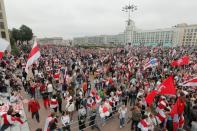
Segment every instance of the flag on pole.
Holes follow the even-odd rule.
[[[157,88],[149,93],[145,99],[148,105],[150,106],[153,102],[154,99],[157,94],[166,95],[175,95],[176,93],[176,88],[175,88],[173,76],[170,76],[162,82]]]
[[[172,111],[171,109],[170,115],[171,115],[173,119],[173,123],[174,129],[173,131],[176,131],[177,128],[182,128],[184,124],[184,119],[183,114],[185,106],[185,101],[181,100],[179,96],[175,104],[175,105],[172,106]]]
[[[2,59],[3,55],[3,54],[5,51],[5,50],[9,48],[10,44],[9,42],[1,38],[0,39],[0,59]]]
[[[150,92],[145,99],[146,102],[149,106],[152,105],[153,101],[155,97],[158,93],[156,90],[154,90]]]
[[[175,60],[171,62],[171,66],[175,67],[176,66],[181,66],[189,64],[190,60],[189,56],[186,55],[182,57],[178,60]]]
[[[193,78],[180,84],[182,86],[197,86],[197,77]]]
[[[174,80],[173,76],[170,76],[164,80],[156,89],[157,91],[158,89],[159,94],[164,95],[175,95],[176,93],[176,89],[174,84]]]
[[[159,63],[157,59],[155,58],[150,59],[145,65],[144,68],[145,71],[147,68],[151,68],[157,66],[158,66]]]
[[[32,65],[41,55],[40,54],[40,49],[39,49],[37,41],[35,39],[34,44],[30,53],[28,57],[27,63],[26,66],[25,71],[28,72],[28,67]]]

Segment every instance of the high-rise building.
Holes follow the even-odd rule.
[[[179,24],[174,27],[174,37],[175,35],[173,42],[174,42],[174,46],[181,45],[185,46],[192,45],[197,45],[197,24],[192,25],[188,25],[185,23],[181,23],[183,24]]]
[[[5,11],[4,0],[0,0],[0,38],[3,38],[7,40],[8,42],[9,40],[9,36],[7,22],[6,15]]]

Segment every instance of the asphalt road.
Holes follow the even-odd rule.
[[[42,98],[39,98],[38,101],[40,104],[41,108],[39,112],[40,116],[40,123],[37,122],[35,118],[33,119],[32,120],[31,113],[28,112],[28,105],[26,104],[24,104],[24,107],[28,122],[30,130],[30,131],[34,131],[38,128],[40,128],[44,129],[45,122],[47,117],[49,116],[50,112],[50,110],[49,109],[45,109],[43,103]],[[98,121],[97,122],[99,127],[101,131],[130,131],[130,125],[131,123],[124,125],[126,126],[120,129],[119,124],[119,119],[117,114],[108,120],[104,126],[101,126],[100,121],[100,119],[98,115],[97,117]],[[74,115],[73,120],[73,124],[71,126],[71,131],[79,131],[78,127],[77,116],[77,112],[75,112]],[[95,128],[96,129],[92,130],[91,127],[87,128],[84,131],[99,131]],[[30,96],[23,92],[24,98],[29,99],[30,99]],[[65,107],[65,102],[63,101],[62,109],[66,108]],[[59,127],[62,127],[61,122],[59,119]],[[93,83],[93,77],[90,78],[92,85]],[[57,115],[61,116],[61,113],[60,115],[59,111]],[[128,115],[129,117],[131,113],[128,113]],[[130,110],[130,107],[128,107],[128,110]],[[86,124],[86,127],[88,127],[88,124]],[[86,122],[88,121],[87,119]]]
[[[42,99],[39,99],[38,102],[40,103],[41,107],[40,112],[39,110],[40,118],[40,123],[37,122],[35,118],[33,120],[31,117],[31,113],[28,112],[28,109],[27,104],[24,104],[24,106],[28,122],[30,130],[30,131],[34,131],[38,128],[42,128],[43,130],[47,116],[50,114],[50,110],[44,108]],[[119,127],[119,119],[117,114],[112,117],[113,118],[108,119],[105,125],[103,126],[101,126],[99,116],[97,116],[98,122],[97,120],[98,125],[101,130],[102,131],[130,131],[130,123],[125,125],[125,127],[121,129]],[[74,115],[73,124],[71,126],[71,131],[78,131],[77,113],[78,112],[75,112]],[[89,127],[90,128],[85,129],[85,131],[89,131],[93,130]],[[60,113],[59,112],[56,114],[60,116]],[[63,109],[65,106],[65,104],[63,104]],[[88,127],[88,124],[86,124],[86,127]],[[97,129],[94,129],[94,131],[97,131]],[[60,121],[59,119],[59,123],[61,123]],[[61,124],[58,126],[62,126]],[[130,107],[127,108],[130,109]],[[127,114],[130,115],[130,113]]]

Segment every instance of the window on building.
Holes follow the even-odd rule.
[[[193,32],[193,29],[191,29],[191,32]]]
[[[4,24],[3,22],[0,22],[0,29],[5,29]]]
[[[197,29],[195,29],[195,32],[197,32]]]
[[[2,38],[6,38],[6,34],[3,30],[1,33]]]
[[[1,6],[1,2],[0,5],[0,11],[2,9]]]

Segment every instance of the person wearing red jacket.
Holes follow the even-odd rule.
[[[40,122],[39,117],[39,112],[40,106],[37,100],[33,99],[35,98],[33,96],[32,98],[28,103],[28,111],[32,113],[32,120],[34,117],[35,116],[38,123]]]

